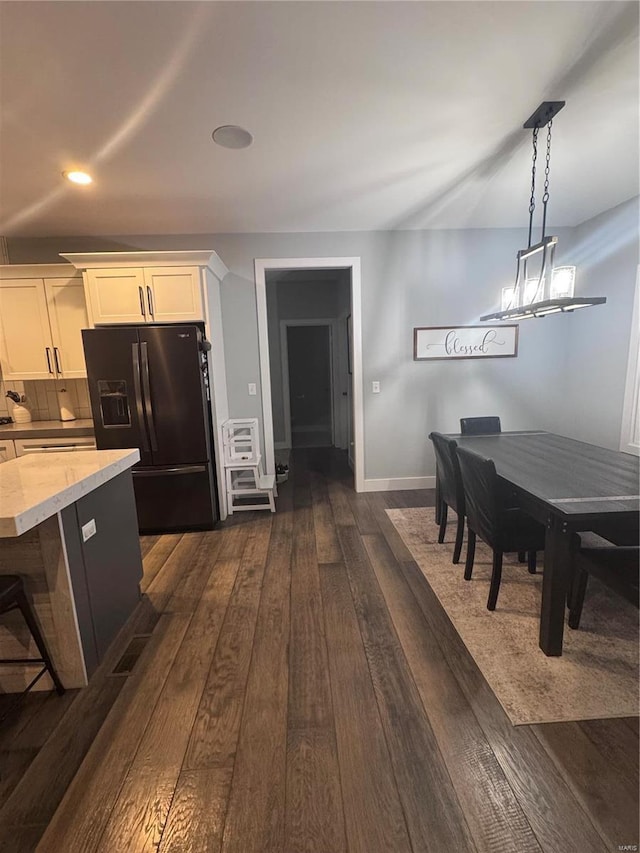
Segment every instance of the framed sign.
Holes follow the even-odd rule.
[[[443,326],[414,328],[414,360],[448,360],[477,358],[516,357],[518,346],[518,324],[491,326],[486,325],[470,326]]]

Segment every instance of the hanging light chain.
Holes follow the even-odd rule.
[[[547,136],[546,153],[545,174],[544,191],[542,199],[543,205],[542,232],[542,238],[544,241],[546,229],[546,223],[547,205],[549,198],[549,181],[550,165],[551,139],[552,119],[547,126]]]
[[[536,172],[537,150],[537,142],[539,127],[537,126],[533,128],[532,139],[533,150],[531,175],[532,179],[531,184],[531,193],[529,207],[529,222],[528,247],[532,246],[531,245],[534,211],[535,211],[535,188]]]

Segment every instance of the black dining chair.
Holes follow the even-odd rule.
[[[581,617],[589,576],[596,577],[614,592],[639,607],[639,582],[640,546],[636,544],[623,546],[612,544],[590,534],[576,534],[572,543],[572,582],[568,599],[569,613],[568,623],[571,628],[578,629]]]
[[[501,433],[501,422],[499,417],[495,416],[488,416],[486,417],[472,417],[460,419],[460,430],[463,435],[479,435]]]
[[[459,564],[462,547],[464,532],[465,510],[464,491],[456,452],[457,442],[438,432],[433,432],[428,436],[433,443],[435,452],[438,472],[439,492],[438,496],[440,504],[438,518],[440,527],[439,531],[438,542],[442,543],[445,537],[447,522],[447,511],[449,506],[457,515],[457,530],[452,563]]]
[[[543,526],[532,519],[518,508],[509,506],[509,497],[501,487],[493,461],[458,445],[457,452],[464,488],[468,538],[464,578],[471,580],[475,553],[476,536],[480,538],[493,549],[492,575],[487,605],[488,610],[495,610],[501,581],[503,554],[513,552],[528,552],[528,569],[531,574],[536,573],[536,552],[544,549],[545,531]]]

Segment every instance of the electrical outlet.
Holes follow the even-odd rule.
[[[90,521],[85,524],[81,527],[83,542],[86,542],[96,534],[97,530],[95,519],[91,519]]]
[[[251,396],[255,396],[257,393],[257,384],[255,383],[248,383],[248,394]]]
[[[380,393],[380,382],[378,381],[372,381],[372,393],[376,394]]]

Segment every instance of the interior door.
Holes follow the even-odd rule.
[[[209,462],[210,456],[208,434],[209,428],[202,371],[203,357],[200,348],[201,333],[196,326],[145,326],[139,330],[141,362],[146,417],[149,428],[154,465],[183,465]]]
[[[145,418],[138,328],[122,328],[86,329],[82,333],[87,370],[87,374],[97,449],[139,448],[141,455],[140,465],[152,465],[150,441]]]
[[[332,389],[331,334],[330,327],[326,325],[287,326],[287,345],[292,442],[294,446],[330,445],[332,441]]]
[[[89,326],[83,282],[76,278],[67,278],[45,279],[44,284],[54,349],[54,361],[58,374],[65,379],[87,377],[81,330]]]

